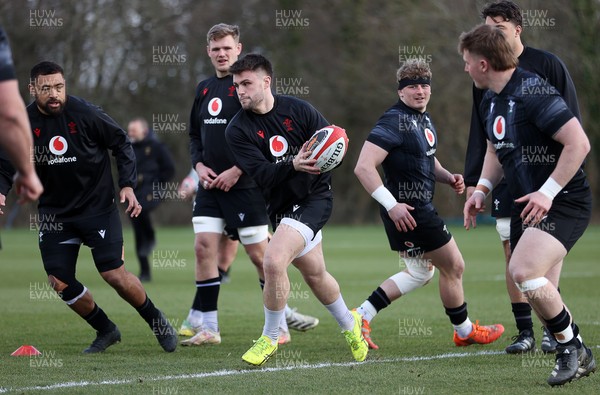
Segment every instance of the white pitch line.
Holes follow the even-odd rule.
[[[329,363],[327,362],[294,366],[282,367],[263,368],[243,370],[221,370],[217,371],[191,374],[171,375],[146,378],[143,380],[148,382],[192,379],[200,379],[213,377],[232,376],[257,373],[265,373],[305,369],[317,369],[335,367],[343,367],[358,366],[368,364],[427,361],[440,359],[472,357],[476,356],[499,355],[505,354],[505,351],[481,351],[474,353],[452,353],[429,356],[418,356],[387,359],[379,359],[367,360],[363,362]],[[0,387],[0,393],[17,392],[40,391],[70,388],[81,388],[93,386],[114,385],[121,385],[139,383],[139,378],[133,379],[90,381],[66,382],[42,386],[38,386],[14,388],[4,388]]]

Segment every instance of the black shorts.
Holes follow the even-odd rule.
[[[562,197],[555,199],[546,217],[538,224],[535,227],[551,235],[559,241],[565,248],[569,252],[576,242],[582,236],[590,221],[592,208],[592,200],[591,193],[588,189],[585,193],[570,193],[566,199]],[[524,226],[520,215],[525,205],[515,205],[511,221],[511,232],[510,239],[511,251],[514,249],[527,226]]]
[[[206,190],[202,188],[199,188],[194,202],[193,215],[195,217],[201,216],[224,219],[228,230],[254,226],[267,225],[268,219],[265,201],[260,189],[256,188],[242,189],[234,189],[227,192],[217,189]]]
[[[270,219],[274,232],[283,218],[289,218],[302,223],[308,227],[313,231],[313,238],[323,227],[331,216],[333,204],[333,196],[319,197],[315,197],[308,195],[305,199],[286,210],[280,213],[271,214]]]
[[[99,273],[115,269],[123,265],[123,238],[121,222],[116,207],[108,213],[73,221],[57,222],[52,223],[40,221],[39,246],[45,270],[49,274],[64,278],[75,275],[75,268],[81,244],[90,247],[95,265]],[[53,229],[46,233],[45,229]]]
[[[390,218],[386,210],[380,206],[380,213],[388,239],[390,247],[393,251],[406,251],[411,256],[417,257],[427,252],[433,251],[445,245],[451,240],[452,236],[443,220],[438,215],[437,211],[433,210],[419,213],[418,218],[414,218],[418,225],[412,231],[404,232],[399,232],[394,223]]]
[[[491,216],[497,218],[507,218],[511,217],[512,210],[513,204],[513,199],[509,192],[508,186],[504,179],[492,190],[491,211]]]
[[[231,228],[226,226],[224,229],[223,234],[233,241],[239,241],[239,234],[237,228]]]

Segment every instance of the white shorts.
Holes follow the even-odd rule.
[[[320,243],[322,240],[322,233],[320,229],[315,236],[312,229],[306,225],[298,221],[288,217],[286,217],[281,220],[280,224],[285,224],[295,229],[301,234],[304,239],[305,243],[304,242],[305,248],[294,258],[298,258],[304,256]]]

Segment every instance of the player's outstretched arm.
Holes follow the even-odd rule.
[[[388,214],[395,224],[397,229],[404,232],[412,230],[417,226],[416,222],[410,213],[415,208],[403,203],[398,203],[396,199],[384,185],[382,180],[376,168],[384,161],[388,154],[384,149],[366,140],[364,144],[358,159],[354,172],[357,177],[367,192],[387,210]]]

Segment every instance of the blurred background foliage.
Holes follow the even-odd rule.
[[[216,23],[225,22],[240,25],[243,52],[261,52],[272,60],[275,70],[274,92],[293,94],[312,103],[331,122],[345,127],[351,140],[349,152],[343,165],[335,171],[334,186],[336,200],[332,222],[352,224],[377,221],[378,213],[375,203],[362,188],[353,174],[353,168],[364,139],[380,115],[397,100],[395,73],[401,62],[410,56],[421,56],[430,61],[433,72],[432,99],[428,108],[439,135],[437,157],[449,171],[462,173],[471,111],[471,83],[456,48],[459,35],[482,21],[478,14],[487,1],[461,0],[329,0],[246,0],[242,1],[160,0],[0,0],[0,22],[9,35],[23,97],[30,102],[27,87],[30,66],[42,60],[52,60],[62,64],[65,70],[69,94],[80,96],[100,106],[125,128],[133,116],[144,116],[176,158],[178,182],[190,171],[187,125],[196,83],[214,74],[206,52],[206,31]],[[523,41],[528,45],[553,52],[565,62],[575,82],[585,129],[594,146],[586,167],[595,195],[599,198],[600,130],[600,74],[596,71],[600,60],[600,0],[520,0],[519,4],[526,13]],[[190,224],[191,203],[173,200],[163,203],[154,215],[159,223],[166,225]],[[464,198],[455,196],[449,187],[437,187],[435,202],[441,215],[448,217],[461,217]],[[26,206],[16,217],[16,225],[27,224],[34,206]],[[15,204],[13,195],[8,205]]]

